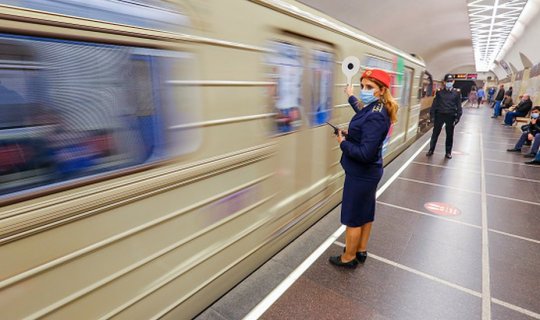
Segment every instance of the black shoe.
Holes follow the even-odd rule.
[[[536,165],[540,165],[540,161],[536,160],[533,160],[525,162],[525,164]]]
[[[356,258],[359,262],[363,264],[366,260],[368,255],[367,251],[363,251],[365,252],[357,252],[356,254]]]
[[[356,258],[348,262],[343,262],[341,259],[341,255],[337,255],[339,256],[332,256],[329,258],[329,262],[334,265],[337,266],[354,269],[355,268],[356,268],[359,263],[359,262]]]
[[[451,153],[446,153],[445,156],[445,158],[450,159],[452,159],[452,157]]]
[[[521,152],[521,149],[513,148],[512,149],[508,149],[505,151],[510,152]]]
[[[535,158],[536,154],[534,153],[528,153],[530,154],[525,154],[524,157],[527,158]]]
[[[429,157],[433,155],[434,151],[433,150],[429,150],[426,154],[427,157]]]
[[[367,251],[363,251],[365,252],[356,252],[356,258],[359,262],[360,263],[364,263],[367,258]],[[343,252],[345,253],[346,249],[344,246]]]

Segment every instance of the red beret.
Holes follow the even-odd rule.
[[[386,72],[382,70],[378,69],[367,69],[362,75],[360,79],[361,80],[364,78],[370,78],[378,80],[380,82],[387,87],[390,88],[390,84],[391,80],[390,75]]]

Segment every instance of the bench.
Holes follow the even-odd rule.
[[[522,117],[516,117],[514,118],[514,122],[513,124],[523,123],[528,124],[530,120],[530,111],[529,111],[526,116]],[[508,109],[503,109],[501,113],[503,118],[508,111]],[[515,107],[515,104],[514,106],[511,107]]]
[[[530,119],[530,113],[528,116],[522,117],[516,117],[515,120],[516,123],[527,123],[525,124],[529,123]]]

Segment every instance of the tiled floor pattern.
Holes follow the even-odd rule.
[[[519,136],[519,129],[500,126],[501,120],[488,118],[492,110],[484,106],[480,109],[465,109],[463,119],[456,129],[453,160],[444,159],[444,129],[439,138],[436,153],[428,159],[424,149],[378,199],[377,213],[368,249],[372,256],[355,270],[344,270],[328,264],[328,257],[342,252],[343,235],[317,259],[313,265],[262,315],[262,319],[518,319],[540,319],[540,167],[525,165],[523,155],[505,152],[506,148],[511,148]],[[281,273],[285,266],[292,269],[306,257],[292,252],[273,263],[269,272]],[[458,216],[436,216],[424,207],[427,202],[447,203],[461,210]],[[246,313],[232,314],[214,307],[200,319],[241,319]],[[324,227],[335,227],[339,221],[339,213],[334,212],[323,220]],[[489,282],[490,296],[483,294],[483,275],[490,274]],[[315,250],[313,242],[295,244],[299,250]],[[487,223],[485,227],[487,238],[483,238],[483,206],[486,210]],[[483,261],[483,253],[489,253],[489,261]],[[483,243],[486,239],[488,251],[484,252]],[[482,180],[486,186],[482,195]]]

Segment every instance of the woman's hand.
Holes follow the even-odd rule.
[[[347,133],[347,131],[345,130],[338,130],[338,134],[337,139],[339,144],[341,144],[345,139],[344,135],[343,137],[343,133],[344,131],[346,135]]]
[[[345,88],[344,93],[345,91],[345,94],[349,97],[353,95],[353,86],[348,84]]]
[[[534,137],[533,135],[529,133],[528,136],[528,140],[531,141],[535,138]]]

